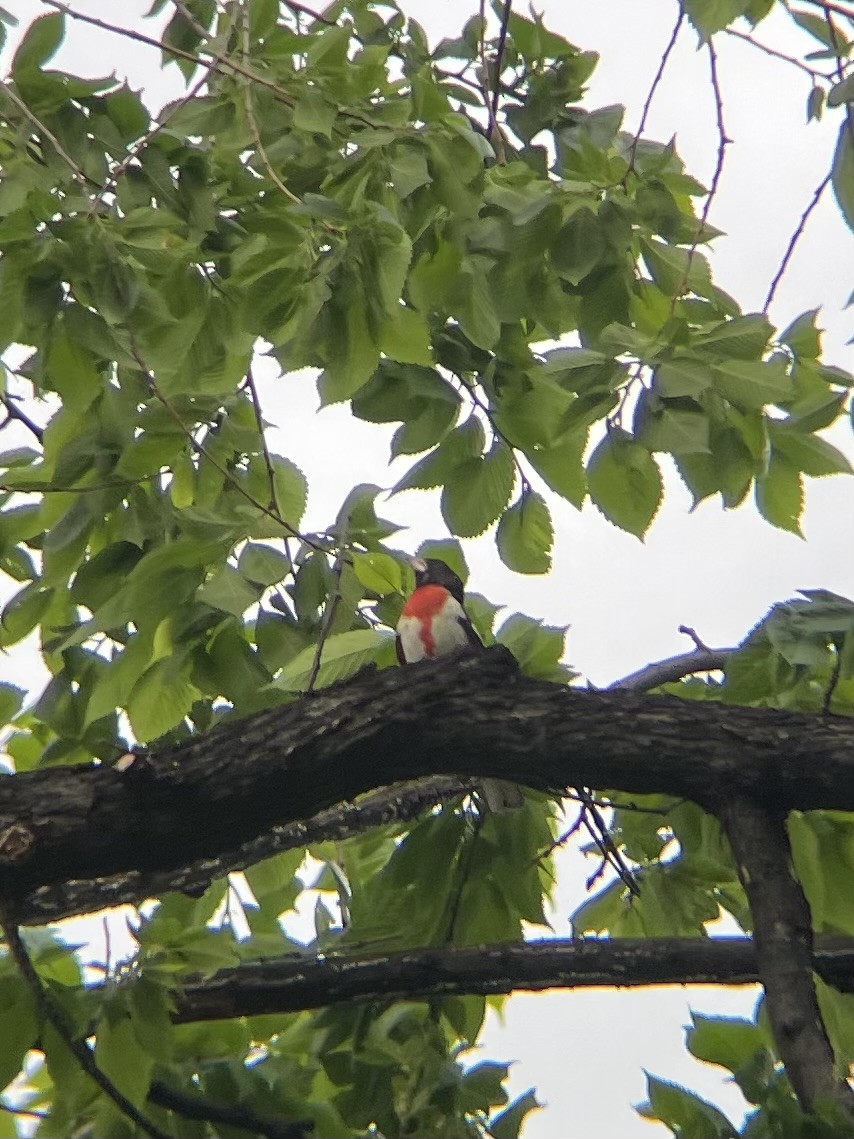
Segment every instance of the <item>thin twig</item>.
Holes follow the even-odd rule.
[[[307,684],[306,691],[311,692],[317,679],[321,665],[323,649],[330,632],[336,609],[340,600],[340,581],[345,563],[342,544],[341,550],[336,558],[333,569],[333,592],[328,596],[310,673]]]
[[[758,41],[749,34],[730,27],[723,29],[728,36],[741,40],[750,45],[768,56],[785,62],[801,70],[813,79],[829,80],[829,76],[825,73],[811,67],[796,57],[787,54]]]
[[[320,23],[324,24],[331,27],[337,26],[335,21],[329,19],[323,15],[299,3],[294,2],[294,0],[282,0],[284,6],[295,13],[306,15]]]
[[[85,1040],[76,1039],[66,1020],[64,1011],[41,981],[20,934],[17,924],[7,915],[4,904],[0,904],[0,927],[10,952],[26,985],[29,989],[41,1018],[50,1025],[72,1054],[81,1068],[116,1106],[120,1112],[152,1139],[172,1139],[167,1133],[162,1131],[137,1109],[97,1065],[92,1052]]]
[[[43,443],[43,429],[38,426],[28,415],[19,408],[15,402],[14,398],[7,393],[0,394],[0,399],[7,413],[8,419],[16,420],[25,426],[34,436],[40,444]]]
[[[248,70],[228,57],[219,57],[208,49],[199,48],[212,58],[206,59],[133,29],[122,27],[72,9],[60,0],[40,0],[40,2],[61,12],[74,19],[157,49],[167,54],[213,71],[221,72],[222,67],[270,90],[287,105],[292,106],[294,102],[293,98],[276,83]]]
[[[709,39],[706,46],[709,58],[710,77],[714,98],[718,141],[716,163],[710,186],[691,246],[688,251],[686,266],[682,281],[675,291],[671,300],[672,312],[678,299],[688,287],[692,262],[708,219],[712,204],[717,193],[724,166],[726,148],[732,140],[727,136],[724,120],[722,94],[717,65],[717,56],[713,41]]]
[[[231,471],[211,454],[206,447],[195,438],[192,431],[183,421],[181,417],[161,391],[153,374],[146,364],[131,335],[131,351],[152,394],[170,414],[180,427],[194,451],[209,462],[243,498],[266,516],[273,520],[289,533],[319,552],[326,552],[321,546],[285,521],[278,510],[266,507],[248,491],[244,487]]]
[[[304,1139],[313,1126],[311,1121],[287,1121],[257,1113],[251,1108],[242,1104],[228,1104],[214,1102],[204,1097],[174,1088],[160,1080],[154,1080],[151,1086],[148,1097],[150,1102],[174,1112],[187,1119],[217,1123],[269,1139]]]
[[[512,9],[512,0],[504,0],[496,52],[495,73],[492,95],[491,110],[491,117],[494,124],[497,120],[500,86],[500,76],[503,66],[503,61],[506,48],[506,42],[510,17]]]
[[[300,204],[300,199],[287,187],[273,168],[262,141],[259,127],[255,116],[251,84],[247,81],[243,83],[244,107],[248,125],[252,134],[256,149],[271,180],[285,197],[293,203]],[[242,38],[244,61],[248,62],[251,58],[250,28],[248,8],[245,4],[242,8]]]
[[[264,424],[259,397],[252,370],[251,363],[246,371],[246,387],[250,394],[263,455],[267,472],[270,497],[269,504],[272,510],[276,508],[276,498],[275,473],[264,430]]]
[[[89,212],[93,213],[99,204],[138,157],[179,110],[194,100],[209,80],[209,72],[205,72],[188,91],[184,96],[172,103],[162,111],[156,124],[130,147],[122,161],[113,169],[104,185],[94,197]]]
[[[99,184],[89,177],[85,173],[68,153],[54,134],[30,109],[27,105],[12,89],[9,83],[3,83],[0,87],[4,94],[25,117],[50,143],[60,158],[68,165],[76,181],[88,191],[92,187],[99,188]]]
[[[832,179],[832,171],[827,173],[815,190],[809,203],[800,218],[797,225],[790,238],[782,259],[772,280],[765,298],[762,311],[767,313],[782,279],[786,272],[797,245],[804,231],[809,218],[818,205],[824,193]]]
[[[670,38],[660,59],[659,65],[649,90],[643,106],[640,121],[629,154],[629,164],[627,174],[633,170],[638,146],[645,128],[655,94],[662,80],[663,75],[678,38],[684,17],[684,8],[680,5],[679,14],[672,30]]]
[[[820,8],[826,12],[833,12],[854,22],[854,8],[847,8],[840,4],[832,2],[832,0],[802,0],[802,2],[807,3]]]

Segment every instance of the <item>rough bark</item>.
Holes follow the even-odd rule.
[[[810,1114],[821,1100],[836,1100],[849,1112],[854,1112],[854,1094],[846,1082],[835,1074],[833,1051],[820,1013],[813,976],[813,939],[810,910],[794,869],[783,814],[736,796],[721,807],[720,818],[730,842],[740,878],[750,905],[759,974],[766,992],[766,1006],[779,1053],[802,1108]]]
[[[752,939],[741,937],[713,939],[685,938],[583,940],[547,939],[520,944],[498,944],[465,948],[420,949],[395,953],[340,958],[270,959],[220,971],[210,978],[186,984],[177,1000],[175,1018],[181,1022],[292,1012],[350,1001],[431,998],[462,994],[493,995],[521,991],[599,987],[639,987],[655,984],[751,984],[759,982],[757,955]],[[822,939],[814,954],[815,969],[827,982],[847,992],[854,990],[854,938]]]
[[[659,792],[692,799],[711,809],[734,795],[757,799],[775,810],[821,808],[854,809],[854,720],[738,707],[621,692],[586,692],[525,678],[504,653],[492,651],[478,657],[372,673],[244,719],[227,722],[209,733],[118,765],[59,767],[0,778],[0,890],[13,913],[38,888],[136,871],[143,875],[166,872],[241,846],[273,827],[311,818],[318,812],[380,786],[429,775],[492,776],[558,792],[566,786],[608,787],[627,793]]]

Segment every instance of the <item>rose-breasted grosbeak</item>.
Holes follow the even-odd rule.
[[[416,588],[405,603],[396,631],[396,654],[401,665],[444,656],[461,649],[482,650],[483,645],[464,609],[464,591],[461,579],[443,561],[433,558],[414,558],[411,563],[415,573]],[[496,779],[485,779],[482,786],[483,795],[489,810],[497,812],[523,805],[522,793],[517,785]]]

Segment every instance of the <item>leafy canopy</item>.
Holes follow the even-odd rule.
[[[55,11],[34,21],[17,50],[0,123],[0,331],[10,415],[22,389],[35,399],[30,444],[0,454],[0,567],[19,587],[1,614],[0,648],[10,648],[38,628],[50,682],[31,708],[12,684],[0,689],[15,770],[117,758],[134,741],[172,741],[344,677],[367,662],[392,663],[390,636],[409,582],[391,524],[376,513],[379,486],[356,486],[324,531],[304,533],[307,479],[287,456],[269,453],[251,365],[260,348],[287,374],[314,369],[321,397],[368,422],[397,424],[390,455],[413,458],[395,489],[438,488],[450,539],[423,547],[467,574],[459,539],[494,530],[499,556],[518,573],[546,573],[554,534],[547,489],[579,509],[587,496],[614,524],[642,537],[662,501],[661,455],[670,455],[696,502],[715,494],[732,507],[751,494],[770,524],[798,531],[805,477],[850,471],[848,460],[819,434],[839,417],[852,376],[822,362],[815,311],[780,331],[716,287],[703,247],[717,235],[697,207],[707,190],[686,172],[675,147],[625,132],[620,107],[584,108],[580,101],[597,60],[531,18],[510,11],[505,37],[483,44],[479,18],[436,47],[394,3],[340,2],[314,22],[269,0],[188,0],[169,19],[163,59],[183,70],[189,93],[152,118],[139,94],[112,79],[88,80],[46,67],[64,37],[66,16]],[[533,794],[513,818],[482,818],[471,801],[343,843],[279,855],[247,871],[248,892],[218,881],[199,899],[169,894],[140,921],[136,959],[121,984],[85,988],[76,954],[58,935],[34,934],[28,943],[44,983],[60,995],[79,1032],[96,1036],[95,1060],[129,1099],[180,1135],[212,1134],[146,1102],[153,1078],[314,1123],[317,1135],[514,1135],[536,1101],[529,1093],[507,1107],[504,1065],[461,1063],[483,1024],[483,997],[308,1012],[215,1025],[172,1025],[169,992],[185,977],[258,956],[468,944],[521,937],[523,922],[545,923],[554,807]],[[628,907],[621,882],[609,885],[574,915],[578,931],[697,934],[723,907],[746,926],[745,904],[715,824],[687,803],[663,816],[616,812],[614,838],[643,873],[642,899]],[[0,1085],[12,1080],[33,1047],[43,1061],[30,1075],[30,1105],[51,1104],[38,1135],[132,1133],[112,1102],[94,1091],[38,1014],[10,961],[0,963]],[[843,629],[818,622],[793,635],[779,614],[740,653],[723,697],[797,704],[843,653],[842,685],[851,683],[849,611]],[[564,682],[563,633],[516,614],[496,631],[531,675]],[[649,1115],[723,1135],[718,1113],[651,1082]],[[844,821],[820,817],[798,825],[805,878],[818,875],[823,842],[848,850]],[[767,1038],[750,1025],[718,1048],[709,1026],[696,1025],[693,1045],[708,1057],[768,1053]],[[772,3],[684,4],[704,37],[743,14],[758,22]],[[306,947],[282,930],[307,884],[316,887],[315,940]],[[841,142],[834,169],[839,204],[850,218],[850,143]],[[848,903],[826,883],[822,922],[846,928]],[[471,614],[485,639],[493,637],[494,607],[473,595]],[[482,60],[501,60],[484,91]],[[686,696],[720,695],[714,689],[680,686]]]

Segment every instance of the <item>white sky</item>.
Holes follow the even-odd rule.
[[[568,657],[585,676],[600,685],[655,659],[691,648],[677,626],[692,625],[709,645],[736,644],[773,603],[801,588],[821,586],[854,597],[854,497],[848,479],[808,481],[803,541],[761,522],[751,504],[726,514],[713,502],[689,514],[690,500],[675,475],[667,480],[667,499],[644,544],[612,527],[590,506],[580,513],[552,498],[556,537],[553,572],[542,578],[520,578],[500,565],[490,537],[465,544],[474,587],[511,608],[571,626]],[[714,1070],[691,1061],[681,1045],[689,1010],[750,1013],[754,990],[691,989],[636,992],[582,992],[516,996],[507,1004],[503,1026],[494,1017],[484,1039],[484,1056],[517,1060],[510,1085],[516,1093],[534,1084],[550,1109],[529,1120],[524,1139],[579,1139],[598,1136],[651,1137],[666,1133],[636,1117],[629,1104],[644,1099],[643,1068],[692,1087],[738,1117],[740,1097]],[[717,281],[748,310],[760,307],[790,235],[830,162],[839,118],[805,127],[807,76],[723,35],[717,41],[729,145],[723,181],[709,220],[729,235],[717,241],[712,262]],[[303,376],[280,382],[270,375],[261,386],[267,418],[280,425],[272,444],[307,471],[310,487],[308,526],[325,526],[352,485],[364,481],[392,485],[405,468],[386,466],[388,431],[352,420],[345,408],[330,408],[317,415],[313,384]],[[541,0],[548,25],[602,56],[585,105],[626,104],[628,127],[633,129],[676,16],[676,0],[603,0],[583,5]],[[848,300],[854,244],[828,192],[807,229],[770,314],[780,328],[801,311],[821,305],[827,359],[854,371]],[[709,184],[718,141],[706,57],[696,51],[696,36],[686,27],[654,104],[646,134],[664,140],[674,135],[689,172]],[[158,52],[73,22],[56,66],[94,75],[114,69],[136,87],[145,86],[154,107],[183,91],[176,68],[160,69]],[[380,511],[410,528],[400,541],[413,549],[422,538],[444,535],[436,494],[407,491]],[[402,0],[433,38],[456,34],[474,6],[457,0]],[[554,923],[556,934],[567,934],[567,916],[580,900],[588,867],[569,855],[563,863]],[[139,29],[147,1],[73,0],[73,8]],[[757,38],[799,57],[814,46],[781,14],[759,26]],[[0,673],[18,683],[34,656],[25,649],[0,663]],[[23,24],[47,9],[35,0],[3,0]],[[848,428],[840,427],[833,440],[852,455]]]

